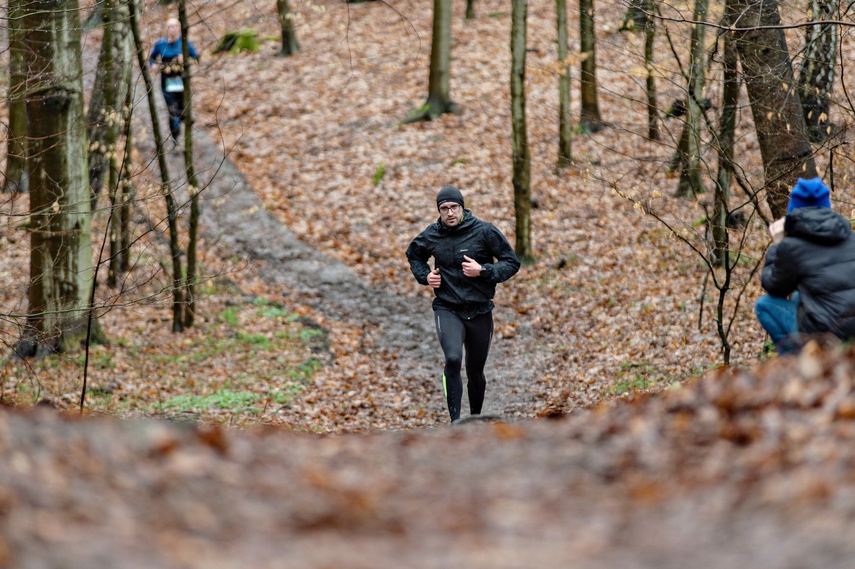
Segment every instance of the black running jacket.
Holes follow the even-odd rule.
[[[468,318],[492,310],[496,284],[506,281],[518,272],[521,264],[506,238],[496,227],[475,217],[467,208],[461,223],[453,227],[446,226],[439,220],[429,226],[412,241],[406,252],[412,273],[420,284],[427,285],[427,276],[432,270],[428,263],[430,256],[434,258],[435,267],[439,268],[442,281],[441,286],[435,290],[434,309],[448,309]],[[465,277],[462,267],[465,255],[482,264],[482,274],[478,277]]]
[[[831,332],[843,339],[855,338],[855,236],[848,220],[830,209],[805,207],[793,210],[785,219],[785,238],[779,243],[770,247],[767,253],[761,279],[762,286],[771,296],[786,297],[798,289],[800,300],[798,315],[798,330],[807,333]]]

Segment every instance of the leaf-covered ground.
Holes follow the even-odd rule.
[[[722,370],[673,393],[605,406],[560,420],[476,423],[451,428],[320,437],[274,430],[250,432],[162,422],[63,419],[51,411],[0,414],[0,566],[27,569],[62,567],[67,569],[208,568],[436,568],[454,566],[513,569],[549,566],[598,568],[721,569],[736,567],[844,569],[852,565],[855,506],[852,474],[855,404],[851,350],[824,352],[812,344],[798,360],[784,357],[756,371]]]
[[[277,26],[273,4],[208,2],[194,6],[192,39],[204,54],[196,73],[197,161],[205,186],[201,260],[204,274],[197,327],[171,334],[165,226],[144,105],[138,104],[134,267],[120,288],[109,288],[99,276],[98,317],[112,341],[88,354],[86,411],[128,419],[169,418],[165,421],[74,419],[84,380],[84,354],[65,354],[36,362],[2,359],[2,401],[20,408],[0,413],[0,567],[147,568],[496,567],[571,566],[597,568],[851,567],[853,552],[853,356],[851,349],[810,347],[798,358],[760,358],[764,337],[750,311],[759,292],[755,269],[769,240],[757,215],[731,234],[733,242],[744,242],[724,306],[734,367],[724,369],[715,323],[716,287],[700,257],[675,233],[705,253],[703,218],[710,197],[673,199],[677,178],[666,170],[681,124],[664,120],[662,143],[646,142],[641,38],[617,32],[623,5],[597,5],[600,107],[609,127],[574,139],[574,167],[555,171],[557,94],[552,4],[529,3],[528,110],[532,165],[534,263],[500,288],[486,410],[505,419],[448,427],[437,377],[441,358],[430,325],[429,292],[413,283],[403,253],[410,238],[435,218],[434,192],[447,182],[461,187],[472,210],[514,238],[508,88],[510,7],[499,0],[479,0],[476,20],[463,21],[462,4],[455,5],[451,91],[462,112],[428,123],[398,124],[425,101],[432,2],[412,1],[355,4],[293,2],[301,53],[278,59]],[[11,348],[26,308],[27,196],[5,196],[0,227],[0,341]],[[655,66],[661,107],[681,96],[683,83],[666,40],[660,35]],[[746,106],[740,110],[738,155],[746,183],[762,186],[759,153]],[[259,53],[210,54],[225,30],[252,27],[263,40]],[[853,207],[848,156],[836,155],[834,206],[844,214]],[[144,16],[148,43],[160,35],[171,7],[149,6]],[[91,81],[101,32],[85,33],[87,81]],[[685,57],[687,28],[671,24],[673,50]],[[96,245],[102,241],[107,212],[103,196],[95,220]],[[40,401],[67,412],[20,409]],[[734,186],[731,207],[737,210],[747,198]],[[824,175],[830,173],[827,150],[816,155]],[[170,154],[170,172],[180,174],[182,156]],[[843,129],[850,123],[841,109],[833,119]],[[707,83],[713,101],[720,86]]]

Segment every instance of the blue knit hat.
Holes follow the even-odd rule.
[[[808,180],[799,177],[790,195],[787,212],[788,214],[797,208],[806,207],[818,207],[831,208],[830,199],[830,190],[822,181],[820,177],[816,177]]]

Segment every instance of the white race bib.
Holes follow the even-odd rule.
[[[177,92],[184,92],[183,78],[179,76],[180,77],[167,77],[165,83],[165,91],[170,93]]]

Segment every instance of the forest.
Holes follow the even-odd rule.
[[[793,180],[811,169],[832,188],[836,211],[849,214],[846,69],[835,62],[846,53],[848,28],[829,15],[827,26],[814,25],[801,7],[783,6],[755,16],[763,29],[735,36],[724,5],[672,7],[607,3],[597,8],[595,28],[579,15],[593,8],[533,4],[521,15],[489,2],[438,13],[430,2],[401,5],[366,3],[242,6],[207,1],[185,11],[186,34],[201,54],[199,65],[190,65],[193,161],[184,161],[167,147],[158,159],[149,106],[155,103],[161,139],[168,139],[163,101],[151,71],[148,94],[139,66],[180,5],[141,5],[135,40],[126,5],[116,6],[114,50],[104,50],[104,4],[82,5],[67,24],[80,23],[81,117],[86,129],[91,192],[89,246],[68,261],[98,275],[78,285],[66,323],[34,317],[26,299],[41,278],[20,270],[30,258],[30,193],[10,191],[26,171],[21,160],[7,161],[4,199],[3,400],[25,405],[40,401],[126,417],[187,415],[228,425],[276,424],[325,432],[435,424],[441,416],[428,291],[411,277],[403,253],[411,239],[436,218],[431,196],[446,183],[461,187],[474,214],[502,229],[526,263],[519,275],[498,289],[492,373],[498,386],[491,413],[522,417],[586,407],[614,397],[669,388],[718,365],[756,362],[769,349],[753,312],[770,221],[780,216]],[[222,248],[232,236],[205,216],[233,201],[224,168],[233,168],[260,201],[246,207],[271,218],[318,253],[317,261],[342,263],[377,294],[365,304],[404,302],[419,351],[383,345],[384,317],[361,319],[309,278],[303,279],[286,263],[266,259],[257,242]],[[67,328],[57,337],[79,348],[21,362],[11,356],[22,346],[52,353],[56,346],[37,341],[53,325]],[[745,77],[738,49],[754,54],[751,42],[778,42],[787,48]],[[519,51],[512,55],[513,18],[525,19]],[[239,223],[267,240],[254,217]],[[431,31],[440,16],[448,21],[442,34]],[[221,41],[231,32],[239,41],[224,50]],[[2,147],[14,157],[16,137]]]
[[[845,62],[853,51],[850,6],[831,1],[800,2],[399,0],[153,1],[6,0],[2,6],[0,140],[0,402],[0,567],[109,567],[118,554],[128,567],[440,567],[450,563],[507,568],[552,565],[599,567],[845,567],[851,555],[853,417],[855,412],[851,347],[815,341],[797,358],[778,358],[753,312],[772,221],[786,213],[788,193],[797,178],[820,176],[831,189],[832,208],[855,219],[849,128],[855,118]],[[404,253],[413,237],[437,218],[436,191],[449,183],[461,189],[472,212],[505,233],[524,265],[496,294],[484,420],[448,428],[440,350],[430,308],[432,291],[414,281]],[[179,138],[172,141],[158,71],[146,60],[172,17],[200,55],[181,69],[186,111]]]

